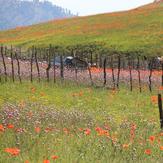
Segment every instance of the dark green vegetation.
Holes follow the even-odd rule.
[[[121,53],[125,53],[149,55],[159,55],[159,56],[163,54],[163,18],[163,5],[160,1],[160,3],[154,3],[132,10],[123,12],[104,14],[92,16],[75,18],[53,21],[32,26],[5,31],[0,33],[0,43],[5,44],[22,45],[20,46],[28,47],[33,45],[40,46],[48,46],[50,43],[54,46],[59,46],[64,49],[68,47],[75,49],[82,52],[88,47],[92,50],[92,46],[96,45],[100,45],[99,48],[107,51],[102,53],[110,54],[112,52]]]
[[[28,1],[26,0],[21,1],[19,0],[0,0],[0,30],[6,30],[4,29],[14,28],[18,26],[25,26],[42,22],[54,19],[64,18],[68,17],[72,17],[73,15],[69,10],[61,8],[61,7],[54,5],[50,2],[46,1],[42,2],[39,2],[39,0]]]

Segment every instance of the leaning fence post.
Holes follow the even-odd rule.
[[[87,68],[88,70],[91,83],[91,87],[92,86],[94,85],[92,77],[91,69],[87,59],[85,61],[87,64]]]
[[[137,59],[138,59],[137,65],[138,77],[139,82],[139,86],[140,94],[142,92],[141,83],[140,69],[140,60],[139,55]]]
[[[49,71],[51,67],[51,55],[50,57],[51,52],[50,54],[50,50],[51,49],[47,50],[47,61],[48,67],[46,69],[47,78],[47,82],[51,81],[50,80]]]
[[[113,89],[115,89],[115,80],[114,69],[113,56],[111,56],[111,64],[112,76],[113,85]]]
[[[12,77],[13,83],[15,81],[14,68],[13,53],[13,49],[11,45],[11,53],[10,51],[11,60],[12,72]]]
[[[33,81],[33,61],[34,51],[33,53],[34,47],[32,47],[31,62],[30,63],[31,70],[30,74],[31,78],[30,79],[32,83]]]
[[[119,90],[119,82],[120,74],[121,62],[120,55],[118,55],[118,70],[117,83],[117,87]]]
[[[53,51],[53,72],[54,70],[53,75],[54,84],[56,81],[56,68],[55,64],[56,60],[55,62],[56,55],[55,57],[55,51]],[[54,49],[53,48],[53,50],[54,50]]]
[[[133,89],[132,80],[132,71],[131,66],[132,66],[131,62],[131,58],[129,56],[128,61],[129,67],[130,81],[130,91],[134,90]]]
[[[37,49],[35,47],[35,52],[34,53],[36,65],[38,74],[38,80],[40,83],[41,78],[40,80],[40,71],[38,61],[37,55],[38,57],[37,53]]]
[[[63,69],[64,69],[63,64],[63,57],[61,53],[60,58],[60,72],[61,80],[65,79],[64,78]]]
[[[17,52],[15,52],[15,57],[17,61],[18,71],[18,75],[20,83],[22,83],[20,71],[20,63],[18,57]],[[21,48],[20,50],[20,56],[21,54]]]
[[[77,59],[75,62],[75,78],[77,82],[78,76],[78,72],[77,63]]]
[[[104,83],[102,84],[105,86],[107,81],[106,78],[106,62],[107,60],[105,56],[103,66],[104,79]]]
[[[162,99],[161,94],[158,94],[158,104],[160,117],[160,126],[162,130],[163,128],[163,116],[162,103]]]
[[[3,64],[5,77],[5,81],[7,82],[7,70],[4,56],[4,49],[2,45],[1,46],[1,53]],[[6,55],[6,50],[7,50],[5,47],[5,53]]]
[[[162,87],[163,85],[163,63],[161,64],[162,66]]]
[[[152,91],[152,79],[151,81],[152,75],[153,64],[152,59],[149,64],[150,75],[149,76],[149,89],[151,93]]]

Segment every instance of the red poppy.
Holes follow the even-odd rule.
[[[150,136],[149,138],[150,142],[154,142],[155,138],[155,136]]]
[[[86,135],[90,135],[91,133],[91,131],[88,127],[87,130],[86,128],[84,132],[85,134]]]
[[[40,127],[35,127],[35,131],[36,133],[40,133],[41,130]]]
[[[7,127],[9,129],[13,129],[14,127],[14,125],[12,124],[8,124]]]
[[[151,150],[150,149],[146,149],[144,153],[148,155],[151,155]]]
[[[59,157],[55,155],[51,157],[54,161],[55,160],[59,158]]]

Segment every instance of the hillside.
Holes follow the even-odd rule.
[[[85,17],[79,17],[67,19],[57,20],[52,21],[27,27],[18,28],[11,30],[0,32],[0,43],[5,44],[22,45],[28,47],[32,45],[43,46],[47,46],[50,44],[62,46],[83,45],[96,42],[97,43],[104,44],[109,49],[113,49],[117,52],[136,52],[138,51],[150,55],[163,55],[163,2],[158,2],[147,5],[141,7],[133,10],[113,13],[103,14]]]
[[[53,4],[47,1],[42,2],[38,0],[29,1],[25,0],[21,1],[22,0],[0,0],[0,25],[0,30],[8,29],[17,27],[18,26],[23,26],[30,25],[34,24],[51,20],[60,18],[71,17],[74,15],[69,11]]]

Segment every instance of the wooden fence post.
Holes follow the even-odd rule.
[[[75,77],[77,82],[78,74],[77,76],[78,71],[77,64],[77,60],[75,63]]]
[[[131,62],[131,58],[129,56],[128,58],[128,63],[129,67],[130,79],[130,91],[134,90],[133,89],[132,80],[132,71],[131,66],[132,66]]]
[[[162,66],[162,87],[163,85],[163,63],[161,64]]]
[[[96,62],[96,69],[98,66],[98,56],[96,52],[95,56]]]
[[[105,56],[103,66],[104,79],[104,81],[103,85],[106,86],[107,79],[106,78],[106,74],[107,76],[106,71],[106,64],[107,60]]]
[[[163,116],[162,103],[162,99],[161,94],[158,94],[158,104],[160,117],[160,126],[162,130],[163,128]]]
[[[55,84],[56,82],[56,71],[55,60],[55,56],[56,58],[54,49],[53,47],[53,69],[54,73],[53,71],[53,78]]]
[[[150,75],[149,76],[149,89],[151,93],[152,91],[152,79],[151,81],[152,75],[153,64],[152,59],[149,64]]]
[[[47,59],[48,67],[46,69],[47,78],[47,82],[51,81],[50,80],[49,71],[51,67],[51,58],[50,53],[51,55],[50,50],[51,49],[47,50]]]
[[[10,55],[11,59],[12,73],[12,79],[14,83],[15,80],[14,67],[13,54],[13,49],[11,45],[11,50]]]
[[[32,47],[31,60],[30,64],[31,68],[31,73],[30,71],[31,75],[31,78],[30,79],[32,84],[33,80],[33,63],[34,51],[34,47]]]
[[[91,51],[91,67],[93,64],[93,55]]]
[[[137,62],[137,68],[138,74],[139,86],[140,94],[142,92],[141,83],[140,69],[140,59],[138,55]]]
[[[20,65],[18,57],[17,52],[15,52],[15,57],[17,61],[18,73],[18,75],[20,83],[22,83],[20,71]],[[21,55],[21,48],[20,50],[20,57]]]
[[[34,52],[35,60],[38,74],[38,80],[40,83],[41,78],[40,80],[40,71],[38,62],[37,53],[37,49],[35,47]]]
[[[113,56],[111,56],[111,64],[112,76],[113,85],[113,89],[115,89],[115,81],[114,68]]]
[[[121,59],[119,54],[118,56],[118,70],[117,83],[117,87],[119,90],[119,85],[120,73],[121,63]]]
[[[90,66],[87,59],[84,61],[87,63],[87,67],[90,79],[91,83],[91,87],[92,86],[94,85],[92,77],[92,75],[91,71]]]
[[[1,79],[2,72],[0,68],[0,84],[2,81],[2,77]]]
[[[60,76],[62,81],[64,79],[64,75],[63,70],[64,72],[63,68],[64,70],[63,59],[63,55],[61,53],[60,58]]]
[[[3,64],[5,77],[5,81],[7,82],[7,70],[4,56],[4,48],[1,44],[1,53]],[[5,47],[5,55],[7,50]]]

